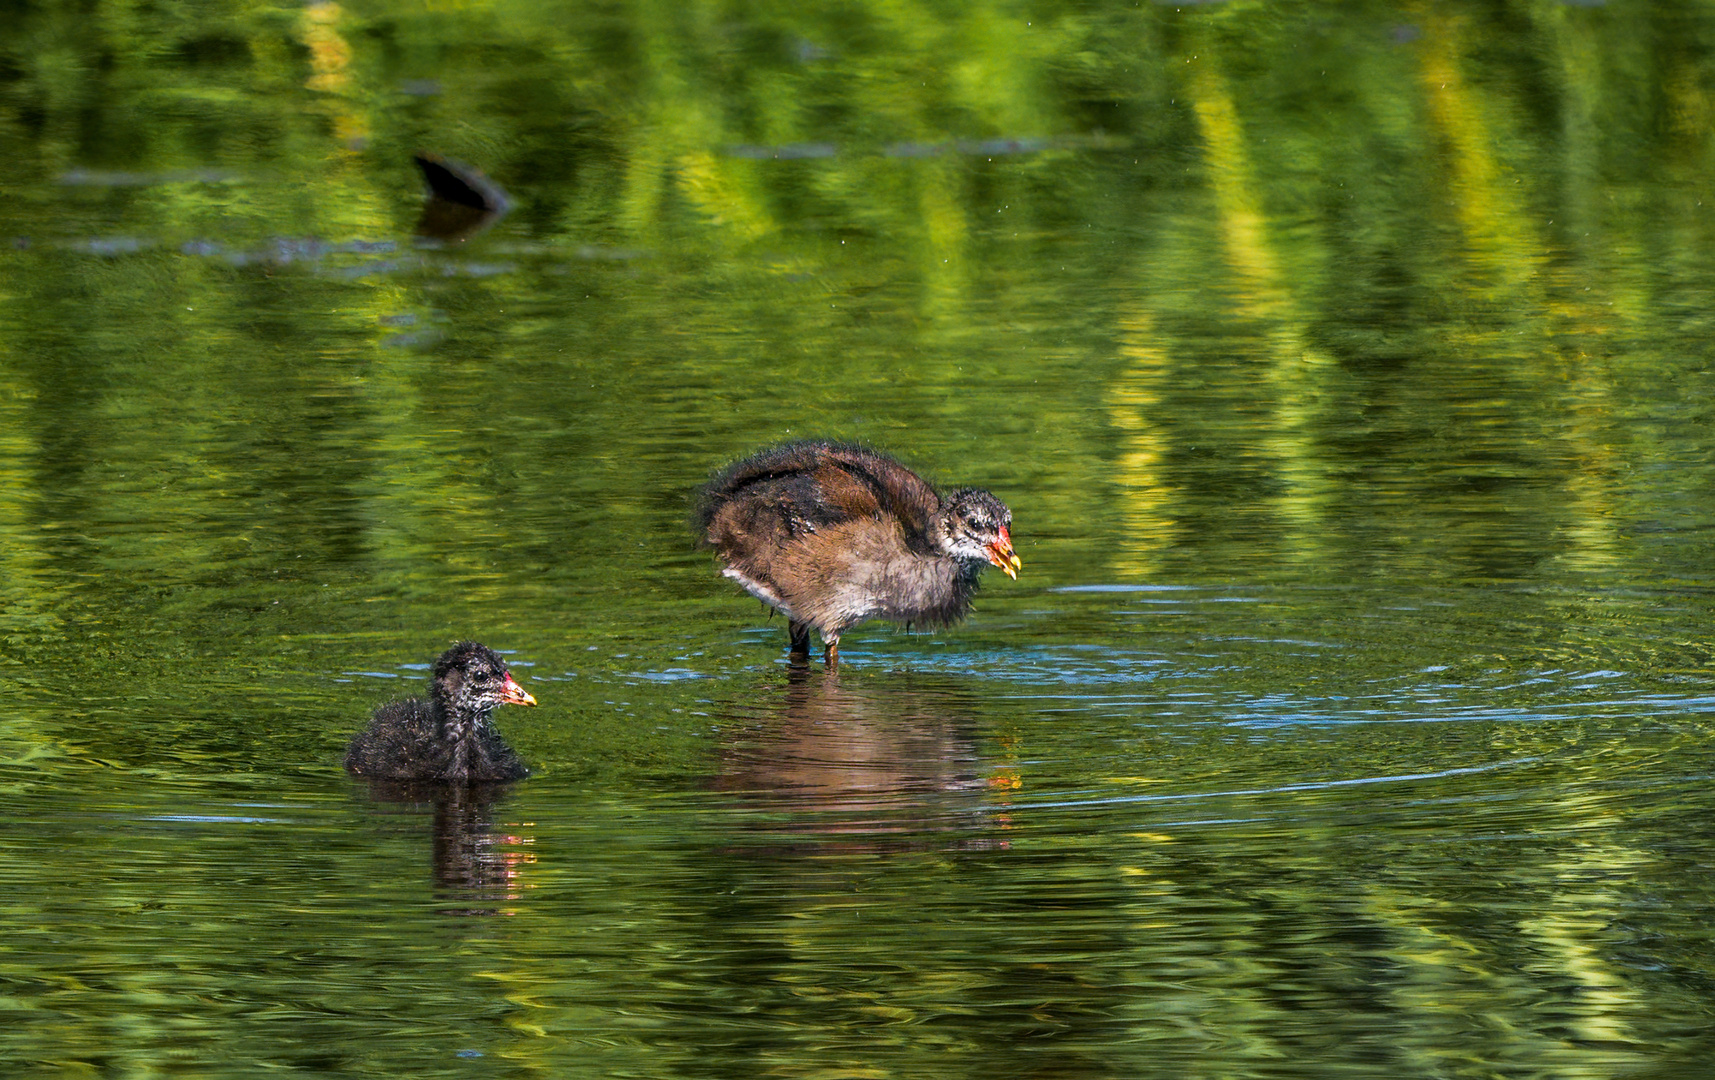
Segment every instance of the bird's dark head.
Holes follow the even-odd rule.
[[[501,704],[536,705],[536,700],[513,680],[503,659],[491,649],[479,643],[467,641],[455,644],[438,658],[433,669],[431,688],[433,696],[454,711],[486,713]]]
[[[1010,537],[1011,511],[998,498],[983,489],[961,489],[950,493],[944,501],[937,519],[938,533],[936,544],[945,555],[973,562],[985,561],[998,567],[1011,578],[1016,578],[1021,561],[1014,551]]]

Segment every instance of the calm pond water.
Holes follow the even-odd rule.
[[[1715,676],[1708,631],[1715,602],[1715,137],[1715,11],[1635,4],[763,5],[538,3],[0,4],[0,932],[0,1071],[8,1076],[1195,1077],[1700,1077],[1715,1054]],[[872,624],[847,633],[840,673],[788,671],[784,630],[690,545],[691,492],[725,460],[808,434],[868,441],[948,485],[987,485],[1012,506],[1023,573],[990,576],[967,624],[929,635]],[[497,715],[535,775],[505,792],[371,790],[340,771],[343,746],[379,703],[419,691],[429,661],[464,636],[504,649],[541,708]],[[473,163],[507,193],[508,213],[429,243],[417,151]]]

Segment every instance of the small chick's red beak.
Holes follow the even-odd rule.
[[[1000,527],[998,540],[986,547],[989,561],[1015,580],[1022,563],[1012,547],[1009,528]]]
[[[513,680],[512,676],[508,672],[503,688],[502,703],[529,706],[537,706],[537,700],[527,692]]]

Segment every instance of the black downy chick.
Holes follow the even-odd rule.
[[[502,704],[536,706],[536,700],[513,680],[502,657],[479,643],[467,641],[453,645],[434,664],[427,700],[416,698],[390,703],[377,710],[367,728],[352,741],[343,765],[350,773],[370,779],[475,782],[513,781],[528,775],[528,769],[489,722],[492,710]]]

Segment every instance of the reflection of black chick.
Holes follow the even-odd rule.
[[[807,657],[810,626],[821,633],[829,666],[837,665],[839,636],[845,628],[868,619],[935,625],[955,623],[968,612],[981,568],[990,563],[1014,578],[1020,565],[1010,538],[1011,513],[999,499],[982,489],[959,489],[944,496],[897,461],[864,448],[818,440],[781,445],[728,466],[703,489],[698,521],[701,542],[713,548],[723,565],[722,573],[788,616],[792,655]]]
[[[528,770],[489,723],[490,712],[501,703],[534,706],[537,702],[512,679],[502,658],[483,644],[460,641],[439,657],[433,668],[428,701],[415,698],[388,704],[376,711],[368,727],[352,741],[344,763],[347,770],[359,776],[388,780],[511,781],[527,776]]]

